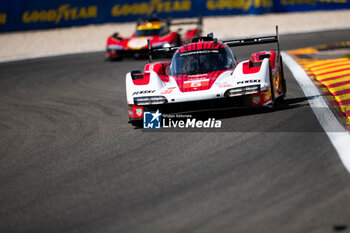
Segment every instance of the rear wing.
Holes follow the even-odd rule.
[[[238,39],[226,41],[222,41],[230,47],[234,47],[251,45],[255,45],[273,43],[277,43],[278,54],[280,54],[279,35],[278,26],[276,26],[276,34],[275,36],[259,37],[254,38]]]
[[[199,36],[201,36],[202,33],[203,19],[202,15],[200,15],[197,20],[190,20],[177,22],[173,23],[173,22],[169,23],[170,26],[189,25],[197,25],[197,28],[199,32]]]
[[[277,47],[278,53],[280,56],[280,52],[279,35],[278,26],[276,26],[276,35],[274,36],[259,37],[242,39],[238,39],[225,41],[222,42],[226,44],[230,47],[235,47],[251,45],[267,44],[272,43],[277,43]],[[151,64],[152,60],[152,54],[168,54],[173,53],[180,47],[170,47],[154,49],[151,48],[150,40],[148,38],[149,63],[150,62]],[[211,33],[206,37],[202,37],[195,39],[195,43],[196,42],[203,40],[207,40],[210,36],[211,37],[213,41],[218,39],[213,39],[213,34]]]
[[[152,63],[152,55],[155,54],[164,54],[164,55],[168,54],[172,54],[180,47],[169,47],[153,49],[151,46],[150,39],[147,39],[148,46],[149,62],[150,63]]]

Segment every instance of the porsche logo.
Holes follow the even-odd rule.
[[[201,82],[193,82],[191,83],[191,87],[195,88],[193,87],[198,87],[202,85]]]

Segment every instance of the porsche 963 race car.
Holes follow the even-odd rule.
[[[144,111],[158,111],[165,113],[191,112],[204,109],[221,108],[268,106],[274,106],[277,100],[285,97],[287,89],[283,71],[283,67],[279,44],[278,28],[276,25],[276,35],[272,36],[242,39],[221,42],[211,36],[197,38],[191,43],[182,46],[159,49],[153,49],[149,44],[150,55],[157,53],[174,53],[171,62],[159,62],[146,64],[143,71],[133,70],[126,75],[126,91],[128,108],[129,122],[136,126],[142,120]],[[272,51],[262,51],[251,54],[250,60],[239,62],[230,47],[264,44],[277,43],[277,49]]]

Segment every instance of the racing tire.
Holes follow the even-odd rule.
[[[124,57],[120,55],[116,55],[118,56],[111,57],[107,57],[106,56],[105,61],[113,62],[114,61],[122,61]]]
[[[142,128],[143,124],[142,126],[142,120],[132,120],[134,121],[130,121],[129,123],[136,128]]]
[[[118,56],[111,58],[112,61],[121,61],[125,58],[124,57],[120,55],[116,55]]]

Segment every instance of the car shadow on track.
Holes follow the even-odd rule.
[[[300,108],[309,108],[309,103],[308,105],[307,100],[311,99],[316,97],[315,96],[310,97],[305,97],[289,98],[282,101],[277,101],[275,107],[267,106],[263,107],[247,108],[233,108],[227,109],[207,110],[199,112],[193,112],[192,115],[194,118],[203,120],[209,118],[221,119],[238,117],[254,115],[268,114],[270,113],[290,110]]]
[[[231,131],[229,130],[244,132],[249,132],[256,131],[260,126],[262,122],[274,122],[274,124],[283,124],[288,121],[298,118],[312,122],[314,116],[307,101],[308,100],[316,97],[305,97],[289,98],[279,102],[273,107],[239,108],[213,109],[189,112],[174,113],[174,115],[190,115],[192,119],[195,118],[195,119],[205,121],[209,119],[215,119],[224,121],[226,131]],[[296,121],[294,126],[288,123],[286,127],[282,127],[283,131],[301,131],[305,129],[298,128],[298,121]],[[134,129],[143,129],[142,122],[138,122],[141,124]],[[178,117],[177,121],[185,118]],[[313,129],[309,129],[309,131],[316,131]],[[265,131],[265,129],[260,129],[261,131]]]

